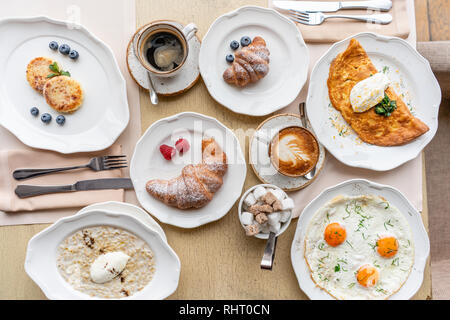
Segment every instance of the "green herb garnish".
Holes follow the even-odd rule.
[[[395,260],[394,258],[391,264],[393,266],[399,266],[399,258],[395,258]]]
[[[51,78],[57,76],[63,75],[65,76],[69,76],[70,78],[71,74],[67,71],[61,70],[60,69],[57,63],[57,62],[55,62],[49,65],[49,69],[53,72],[48,75],[47,74],[47,78]]]
[[[388,230],[387,226],[393,227],[393,226],[390,219],[384,223],[384,226],[386,230]]]
[[[349,217],[350,217],[350,212],[348,208],[349,206],[349,204],[347,204],[345,210],[346,211],[348,215],[342,218],[344,219],[344,220]]]
[[[387,291],[384,289],[380,287],[378,288],[376,288],[377,293],[378,292],[381,292],[383,294],[387,294]]]
[[[376,114],[383,115],[386,117],[390,116],[391,114],[397,107],[396,101],[392,100],[385,93],[384,97],[381,102],[376,105],[375,105],[374,109]]]
[[[354,249],[354,248],[349,241],[346,240],[345,242],[353,249]]]

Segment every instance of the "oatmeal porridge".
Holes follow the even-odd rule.
[[[68,237],[57,247],[57,267],[63,278],[75,289],[88,295],[103,298],[121,298],[132,295],[141,290],[151,281],[155,271],[155,260],[152,250],[146,242],[134,235],[122,229],[108,226],[97,226],[81,229]],[[115,274],[105,282],[99,283],[94,282],[91,277],[92,273],[91,267],[104,260],[107,267],[108,263],[104,258],[118,254],[126,258],[122,262],[121,270],[114,270]]]

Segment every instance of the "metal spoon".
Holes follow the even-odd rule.
[[[149,88],[148,88],[150,100],[153,105],[157,105],[159,101],[158,98],[156,90],[155,91],[154,86],[151,77],[150,72],[147,71],[148,82]],[[136,50],[137,47],[135,42],[136,42],[137,35],[136,35],[133,40],[134,53],[136,57],[139,60]]]
[[[270,232],[264,252],[263,257],[260,265],[262,270],[263,269],[272,270],[273,261],[274,259],[276,246],[277,238],[275,233],[274,232]]]
[[[152,81],[151,76],[149,72],[147,72],[148,79],[149,85],[149,90],[148,88],[150,100],[153,105],[157,105],[159,101],[158,98],[158,96],[155,89]]]
[[[302,124],[303,127],[307,129],[307,117],[305,111],[305,103],[303,102],[299,104],[299,112]],[[311,171],[307,173],[307,174],[303,176],[308,180],[314,179],[312,178],[314,177],[316,170],[316,166],[314,166]]]

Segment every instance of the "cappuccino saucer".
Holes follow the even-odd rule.
[[[184,65],[177,75],[172,77],[162,77],[151,75],[154,88],[158,95],[165,96],[171,96],[183,93],[190,89],[197,81],[200,77],[199,64],[199,55],[201,43],[197,35],[195,35],[188,41],[189,49],[189,54]],[[127,66],[130,74],[136,83],[145,90],[149,90],[149,86],[147,74],[148,71],[142,66],[135,54],[134,46],[132,44],[135,36],[145,25],[143,27],[139,28],[131,38],[127,50]],[[181,29],[185,26],[175,21],[176,25]]]
[[[249,161],[256,175],[263,183],[276,185],[285,191],[295,191],[304,188],[313,182],[319,174],[325,163],[325,149],[319,142],[319,157],[316,166],[316,172],[313,178],[309,180],[304,177],[288,177],[278,172],[272,164],[269,154],[269,150],[270,144],[274,136],[281,130],[288,127],[295,126],[302,127],[300,115],[284,113],[286,114],[278,114],[271,117],[262,122],[257,128],[250,141],[249,148]],[[308,130],[312,130],[308,122]]]

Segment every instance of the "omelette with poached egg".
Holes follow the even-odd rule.
[[[318,286],[336,299],[386,299],[399,290],[407,279],[413,266],[414,260],[414,246],[410,228],[406,219],[400,211],[383,198],[375,195],[364,195],[362,196],[338,196],[319,209],[311,219],[306,231],[304,256],[311,273],[311,278]]]
[[[340,112],[345,120],[364,142],[380,146],[394,146],[408,143],[428,131],[429,127],[419,119],[413,116],[404,102],[389,85],[389,82],[380,75],[362,46],[356,39],[351,39],[347,49],[336,57],[331,64],[327,82],[330,101],[334,108]],[[367,78],[377,76],[373,79]]]

